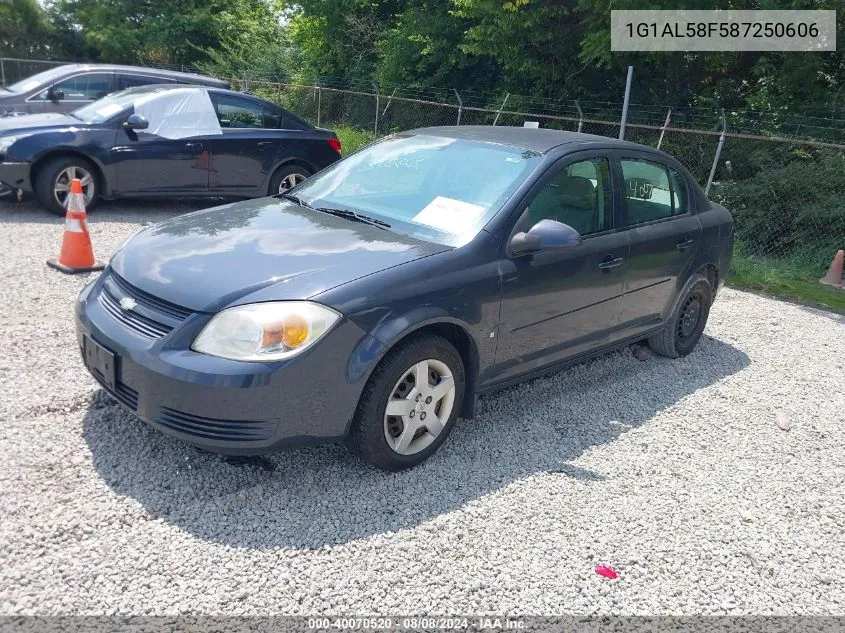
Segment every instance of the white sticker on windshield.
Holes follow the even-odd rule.
[[[437,196],[413,218],[414,222],[427,225],[448,233],[459,234],[469,229],[485,210],[485,207],[442,196]]]
[[[126,106],[121,104],[111,103],[113,104],[108,104],[96,110],[97,115],[100,117],[107,118],[117,113],[122,110]]]

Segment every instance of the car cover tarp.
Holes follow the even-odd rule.
[[[133,103],[135,113],[144,117],[149,122],[148,133],[171,139],[178,139],[196,136],[223,134],[212,102],[206,90],[191,89],[178,89],[146,95]]]

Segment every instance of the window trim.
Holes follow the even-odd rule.
[[[82,76],[87,75],[104,74],[109,76],[107,96],[113,92],[115,87],[115,75],[114,71],[92,70],[78,72],[59,79],[40,89],[25,100],[25,102],[44,103],[50,100],[37,100],[36,98],[46,90],[50,90],[60,83]],[[99,99],[87,99],[83,100],[75,99],[63,99],[58,103],[92,103]]]
[[[532,185],[530,189],[514,207],[510,214],[506,225],[507,229],[501,233],[505,238],[503,246],[506,257],[513,258],[514,256],[510,249],[511,238],[516,234],[519,223],[531,203],[552,178],[569,165],[594,158],[603,158],[608,161],[610,183],[611,225],[609,229],[583,236],[583,242],[618,232],[625,229],[618,226],[621,219],[620,201],[621,191],[617,185],[616,158],[611,148],[595,148],[565,154],[548,166]]]
[[[114,83],[113,87],[115,92],[126,89],[137,87],[141,87],[145,85],[165,84],[172,85],[180,83],[168,78],[138,73],[137,74],[118,71],[114,73]],[[120,79],[123,76],[155,80],[147,83],[134,86],[120,87]]]
[[[639,153],[624,151],[617,153],[616,160],[618,164],[620,183],[622,213],[620,230],[628,230],[660,223],[692,215],[690,200],[690,188],[682,172],[657,156],[651,155],[645,152]],[[627,224],[628,212],[628,198],[626,194],[624,185],[625,179],[622,164],[623,160],[641,161],[653,163],[664,168],[669,184],[672,213],[670,216],[633,224]],[[669,169],[674,169],[684,181],[687,190],[686,211],[681,214],[675,214],[674,209],[673,184]]]

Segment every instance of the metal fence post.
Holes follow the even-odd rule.
[[[321,89],[318,85],[316,89],[317,91],[317,127],[321,126]]]
[[[576,107],[579,117],[577,132],[579,133],[582,132],[583,120],[583,113],[578,100],[576,100],[575,103]]]
[[[462,101],[460,96],[456,89],[453,88],[453,92],[454,92],[458,101],[459,106],[458,109],[457,120],[456,125],[460,125],[462,110]]]
[[[505,98],[497,113],[492,126],[496,126],[503,109],[506,105],[507,102],[510,95],[510,93],[507,93]]]
[[[379,86],[375,85],[375,115],[374,132],[377,136],[378,132],[378,123],[380,107],[379,100],[379,94],[378,87]]]
[[[660,149],[665,133],[667,127],[670,121],[672,110],[671,106],[668,110],[666,118],[663,126],[661,130],[660,136],[657,145],[657,149]]]
[[[715,156],[705,189],[705,195],[709,196],[709,192],[714,179],[715,173],[722,149],[725,141],[726,127],[726,121],[724,111],[722,108],[722,132],[720,136]]]
[[[619,139],[624,141],[625,134],[625,130],[628,114],[629,102],[633,71],[633,66],[628,66],[627,76],[622,115],[620,126]]]
[[[0,58],[0,74],[2,74],[2,86],[6,87],[5,67],[3,58]]]

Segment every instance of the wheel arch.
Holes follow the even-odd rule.
[[[272,181],[278,171],[289,166],[299,166],[309,171],[313,175],[317,170],[314,165],[299,157],[288,157],[275,164],[268,174],[262,186],[264,190],[267,190]]]
[[[38,157],[33,163],[30,169],[30,184],[34,192],[36,185],[36,181],[38,174],[45,165],[56,159],[66,157],[73,157],[81,159],[90,164],[94,169],[100,196],[108,195],[109,191],[109,185],[106,178],[103,166],[95,159],[89,155],[78,150],[67,148],[52,149]]]
[[[440,317],[418,322],[404,330],[382,345],[378,355],[369,365],[364,382],[368,381],[372,373],[389,352],[410,339],[428,334],[439,336],[453,344],[461,357],[464,365],[465,375],[465,383],[464,396],[460,409],[460,416],[467,419],[473,418],[475,410],[477,381],[479,372],[480,360],[478,345],[466,325],[456,319],[447,317]]]

